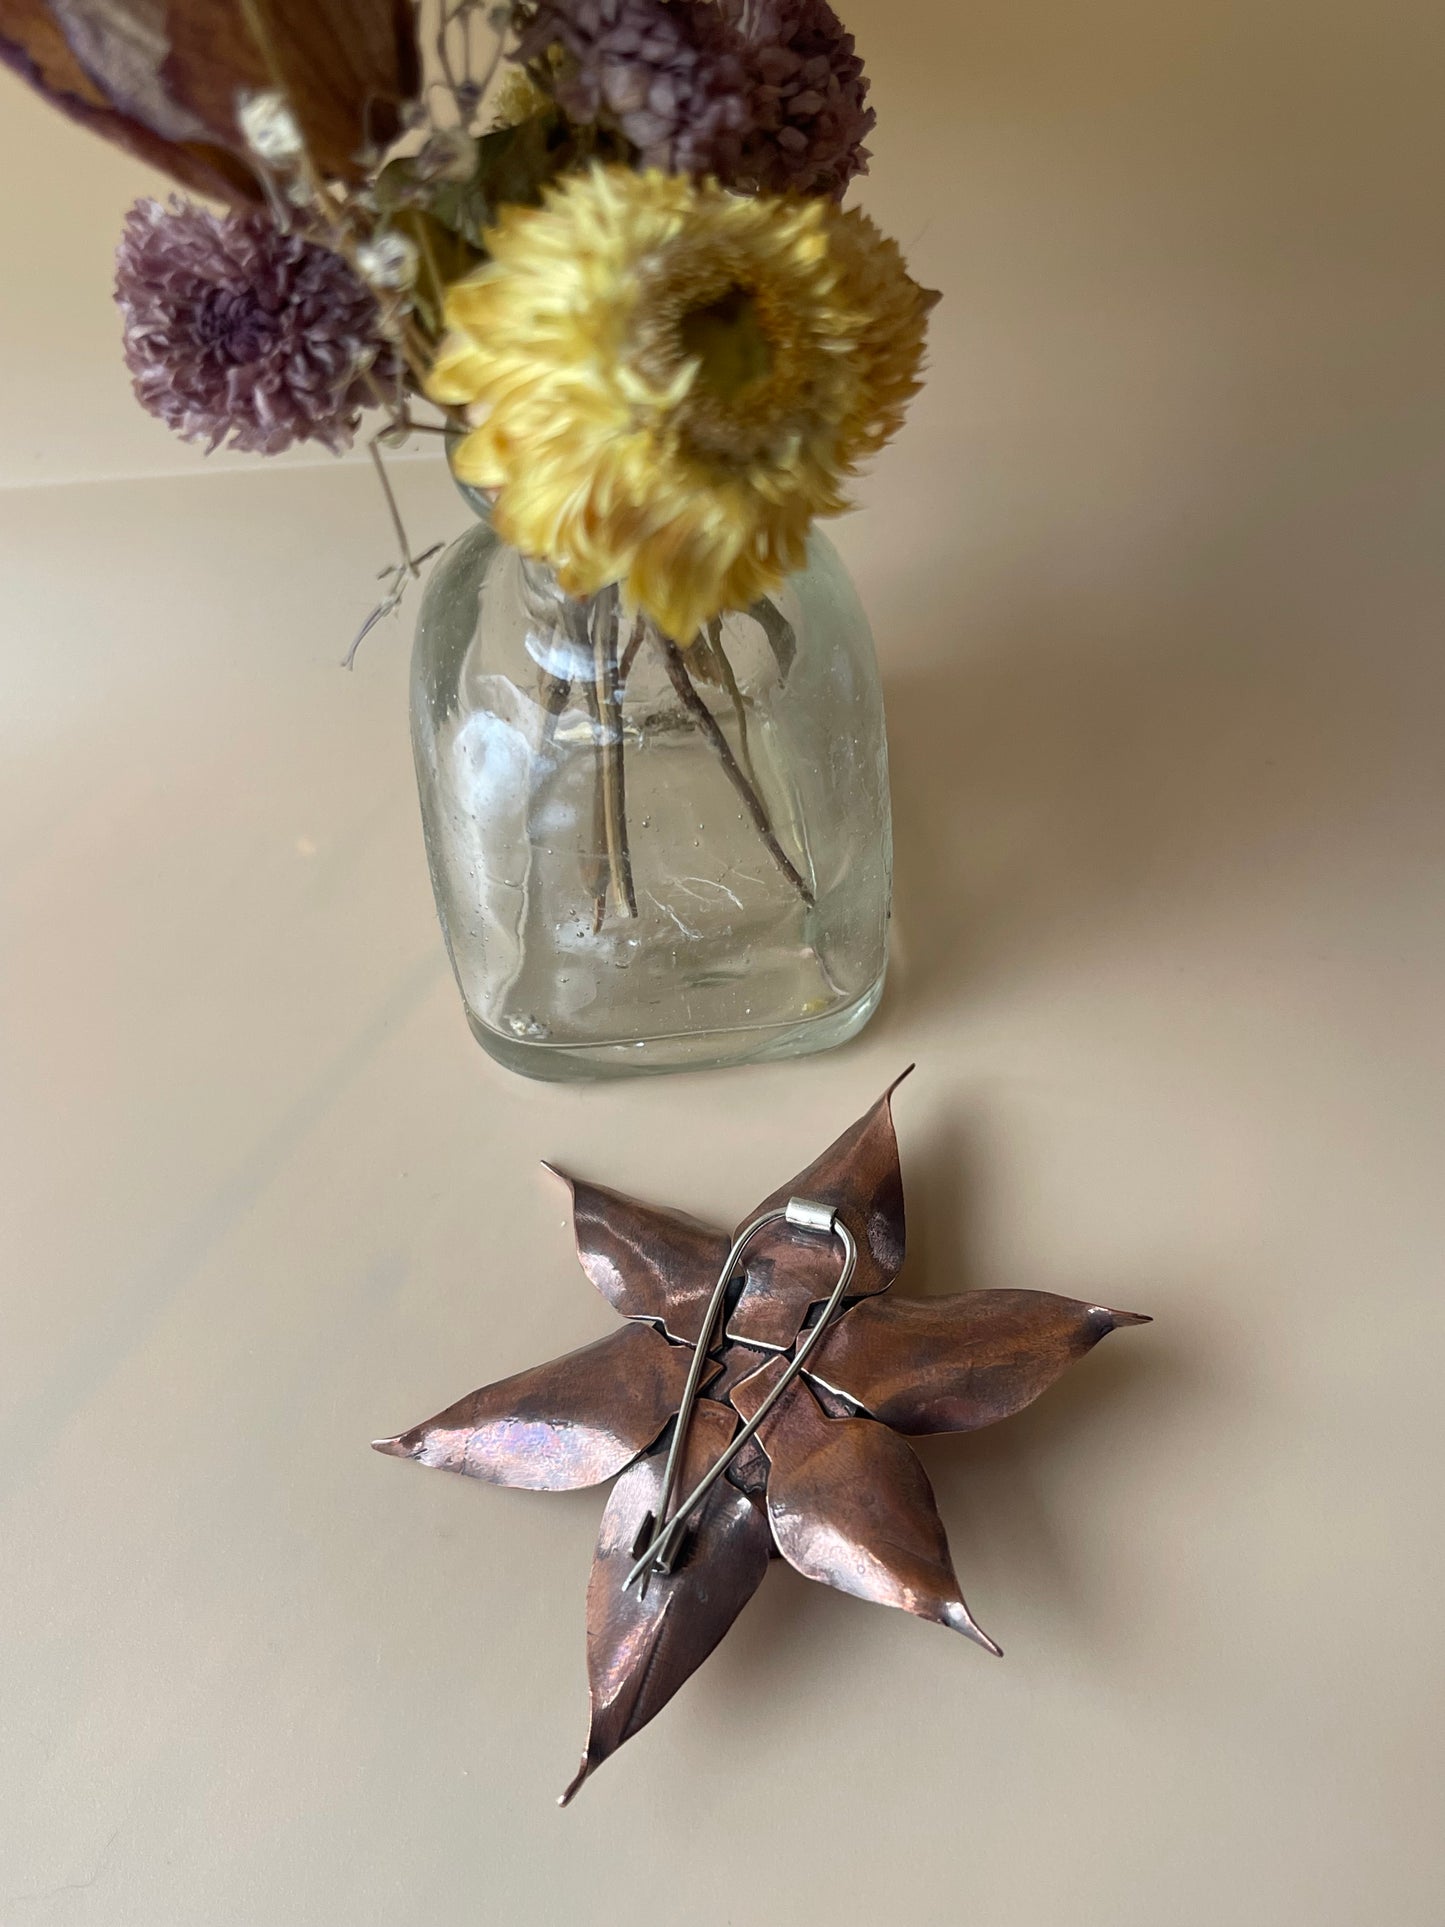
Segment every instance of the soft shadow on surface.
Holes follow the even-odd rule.
[[[980,1163],[972,1154],[971,1129],[950,1105],[925,1130],[910,1136],[905,1157],[906,1263],[894,1290],[909,1297],[936,1297],[967,1289],[974,1283],[957,1256],[968,1249],[970,1226],[978,1221],[975,1209]]]
[[[1422,716],[1362,652],[1315,646],[1307,634],[1274,631],[1230,636],[1175,612],[1156,626],[1133,621],[1112,635],[1095,620],[1090,634],[1061,612],[1011,636],[958,638],[956,658],[890,679],[886,689],[895,820],[895,970],[884,1009],[904,1018],[1004,976],[1055,967],[1070,951],[1153,931],[1185,914],[1222,919],[1315,868],[1385,799],[1401,768],[1426,755]]]
[[[965,1437],[914,1441],[930,1477],[965,1595],[989,1632],[1009,1650],[1008,1616],[1025,1600],[1072,1645],[1099,1651],[1110,1646],[1115,1633],[1103,1623],[1095,1577],[1108,1556],[1100,1541],[1098,1520],[1069,1511],[1070,1464],[1084,1454],[1092,1461],[1124,1467],[1141,1435],[1163,1441],[1170,1411],[1189,1396],[1194,1373],[1186,1353],[1152,1326],[1113,1332],[1030,1407],[1006,1421]]]
[[[1068,1465],[1087,1445],[1101,1452],[1100,1439],[1134,1440],[1186,1392],[1189,1375],[1182,1354],[1157,1341],[1157,1327],[1107,1338],[1026,1412],[977,1434],[913,1441],[933,1486],[965,1598],[1007,1655],[1026,1606],[1035,1628],[1043,1620],[1069,1648],[1092,1654],[1098,1662],[1129,1643],[1129,1627],[1110,1623],[1100,1597],[1109,1554],[1094,1521],[1070,1514]],[[877,1634],[868,1622],[888,1611],[838,1596],[775,1561],[763,1587],[707,1667],[698,1694],[716,1697],[698,1716],[764,1720],[783,1694],[824,1709],[837,1668],[864,1665]],[[918,1637],[940,1636],[936,1628],[918,1626]]]

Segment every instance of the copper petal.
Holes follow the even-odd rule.
[[[594,1769],[652,1718],[713,1650],[757,1588],[770,1562],[769,1533],[759,1504],[724,1480],[713,1490],[692,1527],[682,1560],[672,1574],[652,1576],[645,1598],[623,1587],[644,1521],[655,1512],[660,1497],[665,1454],[659,1449],[632,1467],[614,1487],[604,1516],[588,1591],[588,1661],[592,1703],[591,1727],[581,1766],[560,1801],[566,1805]],[[736,1415],[726,1407],[704,1398],[695,1407],[684,1458],[683,1487],[691,1489],[737,1429]]]
[[[695,1344],[700,1332],[702,1317],[730,1248],[729,1235],[679,1212],[647,1205],[624,1195],[556,1173],[571,1190],[578,1256],[589,1279],[623,1317],[661,1319],[673,1337]]]
[[[889,1289],[902,1266],[905,1252],[904,1196],[897,1144],[891,1113],[891,1098],[906,1070],[863,1118],[848,1129],[821,1157],[758,1206],[758,1213],[777,1207],[796,1196],[836,1206],[858,1240],[858,1264],[849,1299],[871,1296]],[[736,1338],[781,1349],[790,1346],[799,1333],[811,1304],[827,1297],[837,1279],[839,1258],[835,1244],[778,1226],[760,1234],[747,1261],[748,1282],[729,1322],[729,1333]]]
[[[767,1351],[734,1343],[726,1346],[721,1353],[716,1374],[706,1386],[708,1395],[719,1402],[727,1401],[734,1386],[770,1361],[771,1356]]]
[[[760,1233],[744,1262],[746,1282],[727,1325],[727,1337],[780,1352],[791,1347],[801,1331],[811,1305],[827,1298],[837,1281],[842,1260],[838,1243],[779,1224]]]
[[[476,1391],[431,1419],[394,1438],[374,1441],[376,1450],[501,1484],[535,1490],[569,1490],[596,1484],[613,1476],[656,1440],[679,1406],[691,1354],[670,1344],[651,1326],[634,1323],[563,1357]]]
[[[827,1418],[803,1382],[792,1387],[757,1434],[771,1463],[767,1487],[767,1507],[773,1534],[785,1559],[806,1576],[866,1600],[898,1607],[961,1632],[997,1655],[1000,1650],[976,1624],[963,1600],[929,1482],[916,1455],[903,1439],[869,1418]],[[746,1418],[753,1416],[786,1367],[776,1358],[732,1390],[733,1405]]]
[[[196,193],[244,205],[261,200],[261,187],[249,168],[234,155],[203,140],[178,141],[162,137],[139,119],[121,110],[81,66],[45,0],[0,0],[0,59],[48,101],[77,123],[109,140]]]
[[[1116,1327],[1150,1322],[1147,1318],[1043,1292],[991,1289],[932,1299],[889,1298],[862,1302],[843,1313],[808,1362],[808,1374],[861,1406],[885,1424],[908,1434],[971,1430],[1011,1415],[1035,1399],[1070,1365]]]

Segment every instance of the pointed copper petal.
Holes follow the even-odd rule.
[[[756,1208],[760,1212],[779,1207],[795,1196],[837,1207],[858,1240],[858,1263],[848,1298],[862,1298],[888,1290],[902,1267],[905,1249],[904,1195],[897,1143],[891,1113],[891,1096],[909,1072],[905,1070],[863,1118],[849,1128],[823,1155]],[[838,1277],[839,1252],[833,1242],[779,1225],[760,1234],[747,1259],[748,1282],[729,1321],[729,1333],[736,1338],[781,1349],[790,1346],[802,1328],[810,1305],[827,1297]]]
[[[652,1326],[632,1322],[587,1347],[479,1390],[398,1437],[374,1442],[376,1450],[497,1483],[532,1490],[569,1490],[597,1484],[613,1476],[656,1440],[679,1405],[692,1354],[668,1343]]]
[[[699,1336],[702,1318],[730,1248],[729,1236],[680,1212],[655,1207],[598,1186],[578,1181],[548,1165],[571,1191],[578,1257],[591,1282],[623,1317],[660,1319],[674,1337],[693,1344]]]
[[[593,1770],[652,1718],[713,1650],[759,1585],[770,1560],[770,1537],[760,1505],[724,1479],[712,1491],[693,1524],[681,1561],[671,1574],[651,1576],[645,1596],[622,1585],[634,1561],[639,1534],[660,1500],[665,1455],[660,1449],[631,1467],[614,1488],[604,1515],[588,1593],[588,1661],[592,1703],[591,1727],[581,1766],[559,1803],[566,1805]],[[731,1409],[706,1399],[697,1402],[689,1432],[682,1484],[685,1490],[696,1484],[736,1430],[737,1420]]]
[[[896,1607],[961,1632],[997,1656],[1001,1649],[978,1627],[963,1600],[929,1482],[918,1457],[904,1440],[871,1418],[827,1418],[804,1383],[798,1382],[786,1394],[757,1434],[771,1462],[767,1488],[768,1515],[775,1540],[785,1559],[804,1575],[866,1600]],[[732,1390],[732,1403],[745,1418],[751,1418],[786,1367],[784,1359],[775,1359]]]
[[[1026,1290],[988,1290],[931,1299],[885,1298],[861,1302],[842,1314],[808,1362],[807,1373],[898,1431],[915,1434],[973,1430],[1011,1415],[1035,1399],[1103,1337],[1119,1326],[1150,1322],[1147,1318],[1052,1294]]]

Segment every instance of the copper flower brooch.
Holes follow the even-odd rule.
[[[890,1103],[894,1087],[814,1163],[770,1197],[731,1236],[684,1215],[569,1178],[578,1252],[585,1273],[627,1323],[601,1341],[482,1389],[375,1449],[507,1486],[566,1491],[618,1478],[605,1510],[586,1601],[592,1720],[581,1767],[561,1801],[664,1706],[724,1636],[778,1554],[805,1576],[952,1628],[998,1655],[965,1606],[927,1475],[904,1435],[971,1431],[1018,1412],[1110,1331],[1148,1318],[1034,1290],[984,1290],[916,1300],[891,1296],[905,1246],[903,1189]]]

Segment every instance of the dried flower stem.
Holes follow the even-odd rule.
[[[655,628],[654,633],[672,684],[684,707],[711,742],[730,781],[742,800],[766,848],[793,885],[806,905],[811,908],[815,900],[808,885],[779,843],[761,798],[741,769],[721,729],[693,683],[682,652],[671,638]]]
[[[600,749],[604,770],[604,823],[609,871],[613,894],[621,911],[634,920],[638,914],[632,871],[626,812],[621,698],[618,669],[617,640],[619,619],[618,592],[615,586],[603,590],[594,603],[592,628],[595,672],[602,729]]]
[[[559,677],[544,671],[543,691],[544,723],[540,746],[544,752],[550,752],[554,744],[561,715],[572,687],[571,678]]]
[[[387,506],[400,552],[400,561],[380,571],[378,579],[391,579],[387,591],[361,625],[341,663],[342,668],[351,669],[360,645],[377,623],[400,608],[408,580],[419,578],[422,566],[440,552],[444,544],[438,542],[418,556],[413,556],[402,516],[385,467],[381,446],[388,438],[415,425],[406,420],[403,408],[402,420],[389,424],[371,437],[368,446]]]
[[[724,646],[722,619],[717,617],[707,628],[707,638],[721,677],[732,705],[739,733],[739,754],[741,765],[756,792],[760,787],[750,751],[746,710],[742,693]]]
[[[570,678],[557,676],[544,669],[542,673],[540,694],[544,718],[539,748],[541,758],[548,758],[552,752],[562,713],[573,685]],[[539,840],[538,814],[542,785],[548,772],[539,768],[538,776],[529,793],[527,807],[527,834],[534,843]]]
[[[368,448],[386,503],[395,534],[402,563],[413,576],[417,573],[417,567],[411,557],[408,537],[398,503],[385,467],[381,446],[381,434],[370,438]]]
[[[640,612],[636,618],[632,634],[622,655],[618,673],[619,684],[624,690],[631,669],[646,634],[647,626],[647,617]]]
[[[606,915],[609,865],[606,851],[607,775],[602,743],[603,727],[597,681],[583,677],[583,690],[591,721],[595,752],[594,757],[593,828],[590,848],[584,857],[583,880],[593,905],[593,935],[600,933]]]

